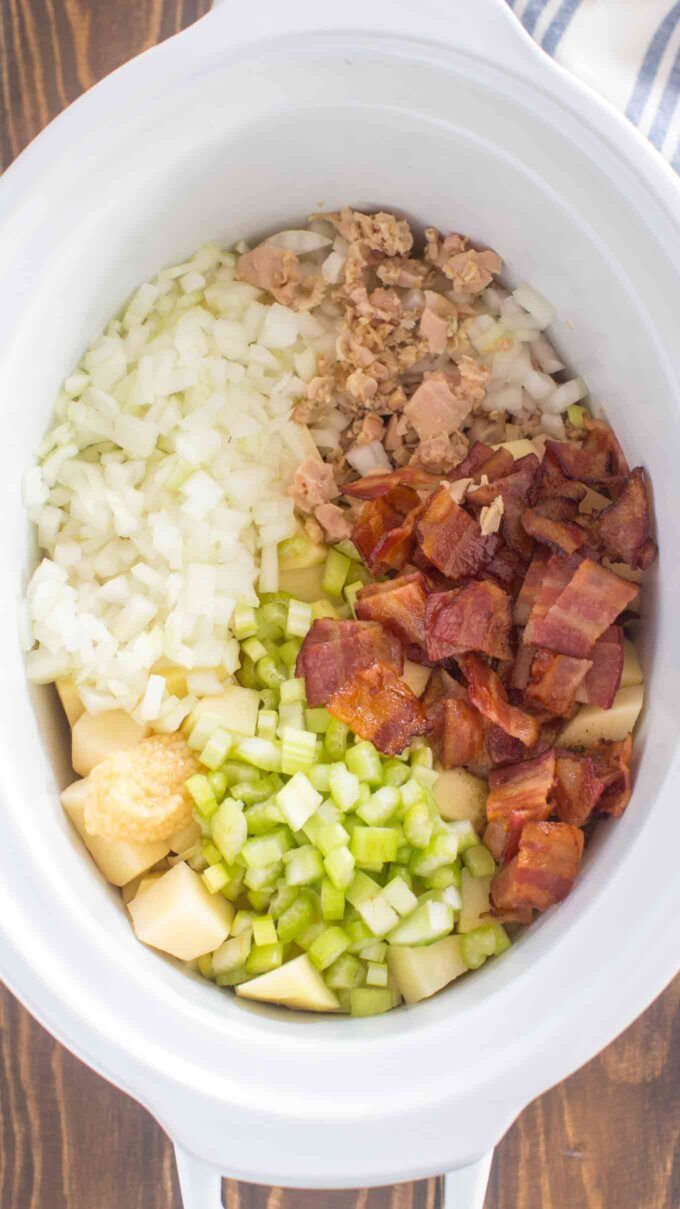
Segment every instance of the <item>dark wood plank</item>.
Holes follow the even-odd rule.
[[[583,1070],[527,1108],[497,1149],[486,1209],[678,1209],[680,1201],[680,978],[632,1028]],[[0,990],[0,1209],[181,1209],[170,1143],[144,1110],[93,1073],[49,1037],[7,993]],[[6,166],[49,120],[97,80],[136,53],[179,30],[208,11],[210,0],[0,0],[0,165]],[[224,1200],[229,1209],[440,1209],[440,1181],[434,1180],[388,1188],[341,1193],[292,1192],[225,1182]]]

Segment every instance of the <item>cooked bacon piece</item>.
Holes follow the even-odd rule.
[[[506,817],[493,820],[487,824],[483,838],[483,843],[491,853],[497,863],[502,865],[507,863],[517,854],[521,833],[527,819],[523,813],[513,812]]]
[[[365,562],[371,566],[373,552],[380,540],[387,534],[402,524],[403,517],[395,508],[390,505],[385,496],[380,496],[366,503],[362,509],[359,519],[353,527],[351,535],[352,540]]]
[[[438,660],[469,651],[481,651],[492,657],[506,659],[510,657],[511,602],[508,594],[492,582],[473,582],[452,591],[432,594],[428,597],[425,612],[426,649],[430,660]]]
[[[523,908],[507,909],[503,910],[495,908],[492,903],[491,910],[480,917],[483,920],[487,919],[502,924],[512,923],[526,925],[531,924],[533,920],[533,910],[530,908]]]
[[[602,741],[590,750],[589,754],[593,762],[596,774],[604,783],[604,788],[597,804],[598,813],[605,813],[614,817],[620,817],[629,802],[631,794],[631,781],[630,760],[632,749],[632,735],[628,735],[624,740],[616,742]]]
[[[611,626],[596,642],[591,652],[592,667],[576,691],[576,701],[609,709],[620,686],[624,662],[623,639],[623,630],[621,626]]]
[[[542,603],[543,587],[539,593],[525,631],[525,640],[561,653],[583,659],[588,658],[596,642],[637,594],[637,587],[587,557],[579,565],[565,586],[543,616],[536,616]],[[543,586],[554,561],[551,559]]]
[[[466,699],[447,698],[443,703],[444,724],[441,748],[441,761],[444,768],[449,768],[482,764],[484,757],[484,721],[478,710]]]
[[[466,478],[471,478],[474,482],[478,483],[482,475],[485,475],[490,483],[511,473],[514,465],[514,460],[511,453],[506,449],[495,450],[490,446],[480,441],[475,441],[470,448],[466,456],[446,477],[451,481],[456,481]]]
[[[491,896],[494,907],[501,910],[531,907],[543,911],[556,902],[563,900],[571,889],[579,869],[584,843],[583,831],[567,823],[529,822],[523,828],[519,842],[519,853],[492,879]]]
[[[581,561],[581,556],[577,554],[569,556],[553,554],[543,566],[541,577],[533,594],[533,602],[524,635],[524,643],[538,645],[540,641],[535,634],[535,629],[543,619],[569,582]],[[540,572],[540,564],[536,569],[537,579]]]
[[[566,477],[555,458],[547,450],[535,479],[531,493],[531,501],[535,503],[547,499],[557,497],[570,499],[578,503],[587,495],[587,487],[583,484]]]
[[[534,553],[525,576],[516,601],[513,612],[513,620],[516,625],[525,625],[528,620],[538,592],[542,584],[550,556],[547,550],[538,546]]]
[[[499,545],[499,538],[495,535],[483,537],[478,523],[461,507],[454,502],[444,485],[430,497],[416,523],[417,540],[424,555],[449,579],[456,580],[475,575],[492,557]]]
[[[587,543],[588,537],[586,530],[571,519],[577,512],[578,504],[574,501],[561,497],[554,497],[540,502],[533,507],[524,510],[521,518],[523,527],[527,533],[538,541],[570,555]]]
[[[400,571],[413,556],[415,548],[415,525],[423,506],[419,504],[407,513],[400,524],[391,529],[378,540],[371,553],[370,563],[373,570],[387,571],[392,570]],[[386,499],[391,497],[382,497]]]
[[[582,827],[589,819],[604,789],[604,781],[597,775],[594,762],[589,754],[584,755],[559,748],[556,752],[555,771],[555,782],[553,794],[556,812],[560,821]]]
[[[629,474],[628,466],[620,446],[610,427],[602,421],[591,420],[588,424],[589,430],[581,446],[571,442],[546,441],[546,453],[556,461],[565,476],[583,483],[604,485],[614,492],[618,492],[622,478]]]
[[[577,693],[585,678],[593,665],[590,660],[578,659],[540,648],[535,651],[530,669],[528,682],[524,691],[524,698],[527,705],[548,710],[552,714],[564,717],[571,715],[577,697]]]
[[[405,644],[425,645],[426,592],[423,575],[419,570],[383,583],[365,585],[357,596],[356,616],[361,620],[379,622],[392,632]]]
[[[539,458],[534,454],[529,454],[513,463],[511,473],[488,484],[469,490],[468,501],[476,506],[489,506],[498,495],[502,496],[504,507],[502,526],[502,535],[509,546],[525,559],[531,558],[533,550],[533,540],[525,530],[522,524],[522,516],[535,478],[540,466]]]
[[[459,663],[467,679],[470,700],[479,710],[482,715],[522,742],[528,747],[532,747],[538,740],[540,729],[538,721],[523,710],[509,704],[504,686],[497,675],[476,652],[460,656]]]
[[[371,665],[354,672],[328,700],[327,708],[330,713],[351,728],[356,735],[371,742],[384,754],[399,755],[415,736],[427,734],[430,725],[421,702],[392,668],[376,659]]]
[[[524,582],[527,572],[527,562],[518,554],[507,545],[502,544],[487,564],[482,573],[485,577],[489,575],[511,590],[521,590],[520,585]]]
[[[417,489],[425,489],[433,487],[440,482],[440,478],[429,473],[417,465],[409,465],[400,469],[389,472],[379,472],[368,475],[349,484],[343,488],[343,493],[352,498],[368,500],[374,500],[388,493],[398,486],[407,486]]]
[[[518,648],[517,652],[510,676],[510,687],[519,691],[523,692],[529,681],[534,656],[537,648],[531,645],[521,644]]]
[[[518,739],[506,733],[500,726],[491,723],[485,718],[484,739],[484,758],[481,763],[491,768],[516,764],[526,758],[530,753],[529,749]]]
[[[305,678],[307,704],[311,707],[324,705],[332,694],[355,672],[378,659],[400,674],[403,669],[403,650],[398,639],[382,626],[374,622],[343,620],[325,618],[315,620],[303,642],[296,663],[296,675]]]
[[[436,743],[442,739],[444,730],[444,704],[447,699],[463,700],[467,701],[467,689],[457,681],[447,672],[442,668],[435,668],[431,673],[421,698],[422,703],[431,725],[430,734],[430,740]]]
[[[489,777],[490,792],[487,801],[486,811],[488,820],[504,819],[514,814],[522,814],[525,820],[547,818],[553,809],[550,797],[553,788],[555,773],[555,751],[551,749],[542,755],[492,772]]]
[[[637,467],[631,473],[621,493],[614,502],[602,510],[593,523],[594,531],[610,557],[636,568],[646,569],[654,560],[658,549],[651,537],[651,512],[647,480],[643,468]]]

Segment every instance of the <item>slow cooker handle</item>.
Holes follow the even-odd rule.
[[[214,37],[213,19],[226,18],[229,26],[226,35],[230,49],[261,39],[300,32],[329,32],[339,30],[375,31],[430,42],[478,54],[507,68],[523,64],[532,71],[553,70],[550,59],[538,47],[512,12],[506,0],[421,0],[415,5],[409,0],[345,0],[337,7],[314,0],[256,0],[252,4],[223,7],[222,0],[213,0],[212,11],[192,28],[200,38],[202,30]]]
[[[175,1150],[177,1169],[184,1209],[223,1209],[221,1186],[223,1177],[218,1170],[190,1154],[175,1142]],[[475,1163],[450,1173],[445,1178],[445,1194],[442,1209],[483,1209],[493,1153],[490,1151]]]

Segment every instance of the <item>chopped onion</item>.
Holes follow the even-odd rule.
[[[532,355],[544,372],[552,374],[560,371],[564,369],[564,365],[557,356],[552,346],[544,336],[538,336],[531,342],[530,347]]]
[[[286,230],[269,237],[265,242],[269,244],[301,255],[316,252],[331,245],[332,240],[326,236],[308,229],[303,230]]]
[[[541,411],[553,414],[560,414],[573,404],[578,402],[587,395],[587,387],[583,379],[579,377],[558,386],[541,404]]]
[[[391,469],[391,463],[380,441],[375,440],[362,445],[354,445],[346,452],[346,458],[350,465],[362,476],[368,474],[377,469]]]
[[[340,282],[342,278],[346,261],[346,256],[336,251],[332,251],[323,262],[321,266],[321,273],[325,281],[331,284],[336,284]]]
[[[542,330],[553,321],[556,312],[554,306],[540,293],[526,283],[521,283],[519,287],[513,291],[513,297],[519,305],[537,320]]]
[[[561,415],[549,414],[544,413],[541,420],[542,431],[546,433],[551,437],[558,440],[564,440],[566,436],[566,430]]]
[[[538,401],[544,400],[554,392],[555,388],[555,383],[553,379],[546,374],[540,373],[532,368],[527,373],[523,380],[523,385],[532,398]]]
[[[310,428],[310,433],[319,449],[340,449],[340,442],[338,433],[334,428],[328,427]]]

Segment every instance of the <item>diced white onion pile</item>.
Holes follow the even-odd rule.
[[[142,285],[123,313],[88,350],[57,400],[55,425],[38,449],[38,463],[26,472],[23,495],[45,556],[29,583],[19,620],[30,678],[38,684],[73,675],[88,712],[120,707],[161,729],[174,729],[193,706],[196,693],[215,691],[216,675],[231,675],[237,666],[238,647],[229,627],[236,601],[255,602],[255,592],[278,589],[277,544],[294,533],[293,503],[287,492],[295,467],[314,447],[305,429],[290,419],[291,406],[315,372],[320,348],[327,353],[332,324],[263,300],[262,291],[235,280],[236,257],[211,245],[203,248],[189,262],[162,271],[155,281]],[[178,702],[150,672],[160,658],[190,670],[190,695]]]
[[[539,413],[542,430],[559,439],[566,435],[561,413],[587,395],[587,386],[581,377],[560,383],[552,376],[563,371],[564,366],[543,333],[554,319],[555,310],[545,297],[527,284],[523,284],[511,293],[496,285],[485,290],[481,300],[487,311],[465,322],[466,331],[483,364],[491,369],[491,377],[483,406],[488,412],[497,411]],[[533,362],[541,366],[537,371]]]

